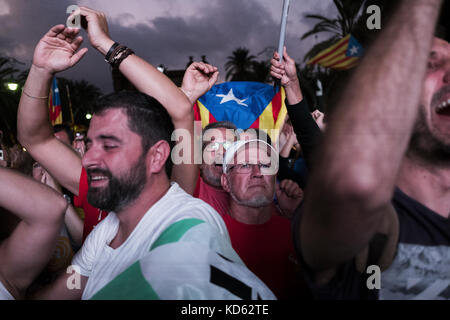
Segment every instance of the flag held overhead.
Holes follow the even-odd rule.
[[[194,107],[195,117],[196,121],[202,121],[203,128],[210,123],[225,121],[229,121],[235,124],[239,129],[258,128],[268,131],[270,136],[270,129],[280,129],[287,113],[284,101],[285,97],[284,88],[275,92],[273,86],[267,84],[255,82],[228,82],[213,86],[204,96],[199,99]]]
[[[326,68],[330,68],[340,70],[344,70],[349,69],[355,66],[358,62],[359,58],[363,56],[364,52],[363,48],[356,38],[349,34],[348,35],[330,47],[322,51],[310,60],[309,60],[307,64],[310,65],[318,64]]]

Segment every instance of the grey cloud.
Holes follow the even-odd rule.
[[[181,13],[174,17],[159,17],[152,20],[147,24],[142,23],[134,25],[132,14],[123,14],[110,20],[110,31],[112,38],[134,49],[136,53],[154,65],[164,64],[171,69],[184,69],[190,55],[200,60],[201,55],[206,55],[209,62],[218,66],[222,74],[225,74],[224,65],[227,58],[236,47],[248,47],[254,56],[268,46],[277,47],[279,34],[279,20],[275,21],[272,14],[256,0],[228,0],[226,1],[205,1],[197,15],[190,17],[182,17]],[[54,1],[48,0],[32,1],[18,0],[10,1],[11,15],[0,17],[2,28],[0,32],[0,52],[13,56],[22,61],[30,64],[35,44],[50,27],[56,24],[65,22],[67,6],[74,2],[67,0]],[[78,80],[85,79],[100,87],[105,93],[113,90],[108,67],[99,53],[95,52],[86,41],[83,45],[91,49],[85,57],[74,69],[64,72],[61,76]],[[312,44],[313,39],[301,43],[299,38],[306,30],[292,30],[288,32],[286,43],[292,56],[300,61],[304,53]],[[289,19],[296,22],[302,18],[296,9]],[[143,10],[151,10],[152,3],[143,3]],[[306,27],[309,22],[302,22]],[[83,30],[82,35],[87,39]]]

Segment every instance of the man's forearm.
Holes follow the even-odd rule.
[[[298,141],[301,147],[304,159],[309,170],[311,169],[314,162],[313,157],[314,152],[321,141],[322,133],[316,122],[314,120],[310,112],[309,107],[306,101],[302,99],[300,102],[294,105],[287,104],[287,108],[288,114],[293,126]]]
[[[67,206],[67,202],[58,193],[47,186],[22,175],[15,171],[8,169],[0,168],[0,206],[12,212],[28,225],[37,224],[52,224],[56,221],[62,220],[63,214]]]
[[[18,139],[24,146],[29,147],[36,141],[44,140],[52,136],[53,131],[49,122],[48,113],[48,99],[44,98],[49,96],[50,87],[51,85],[52,75],[43,69],[38,68],[33,65],[30,70],[20,101],[18,111]]]
[[[442,0],[404,0],[399,2],[398,6],[390,21],[369,50],[347,86],[328,124],[320,154],[309,181],[310,188],[306,194],[305,209],[300,234],[306,260],[317,268],[326,268],[348,260],[368,244],[384,214],[390,209],[390,202],[401,162],[406,150],[418,111],[426,70],[426,63],[432,43],[433,33],[440,6]]]
[[[183,120],[184,116],[181,111],[183,110],[182,105],[191,105],[188,99],[182,91],[165,75],[159,71],[150,64],[137,56],[134,55],[129,57],[121,64],[120,69],[122,73],[138,90],[147,94],[153,97],[161,103],[166,108],[174,123]]]
[[[71,237],[75,243],[79,246],[81,246],[82,242],[83,234],[83,220],[80,218],[72,205],[68,205],[65,215],[64,222],[68,230]]]
[[[441,0],[401,1],[390,22],[370,49],[348,85],[328,127],[323,152],[323,175],[320,179],[340,173],[344,176],[361,176],[362,171],[364,181],[380,181],[380,192],[385,191],[385,200],[394,187],[396,175],[407,146],[417,114],[426,70],[426,63],[432,41],[434,26],[439,10]]]
[[[303,100],[303,96],[298,79],[297,80],[285,86],[286,99],[289,105],[295,105],[302,101]]]

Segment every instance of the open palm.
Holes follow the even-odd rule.
[[[74,66],[84,55],[88,50],[85,48],[78,51],[78,50],[83,40],[82,37],[78,36],[79,30],[77,29],[66,28],[62,25],[59,25],[52,28],[39,42],[34,52],[33,63],[36,67],[44,69],[53,74],[59,72],[63,71]]]

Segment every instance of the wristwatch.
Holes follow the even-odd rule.
[[[71,197],[69,195],[65,194],[63,194],[63,196],[70,205],[71,203]]]

